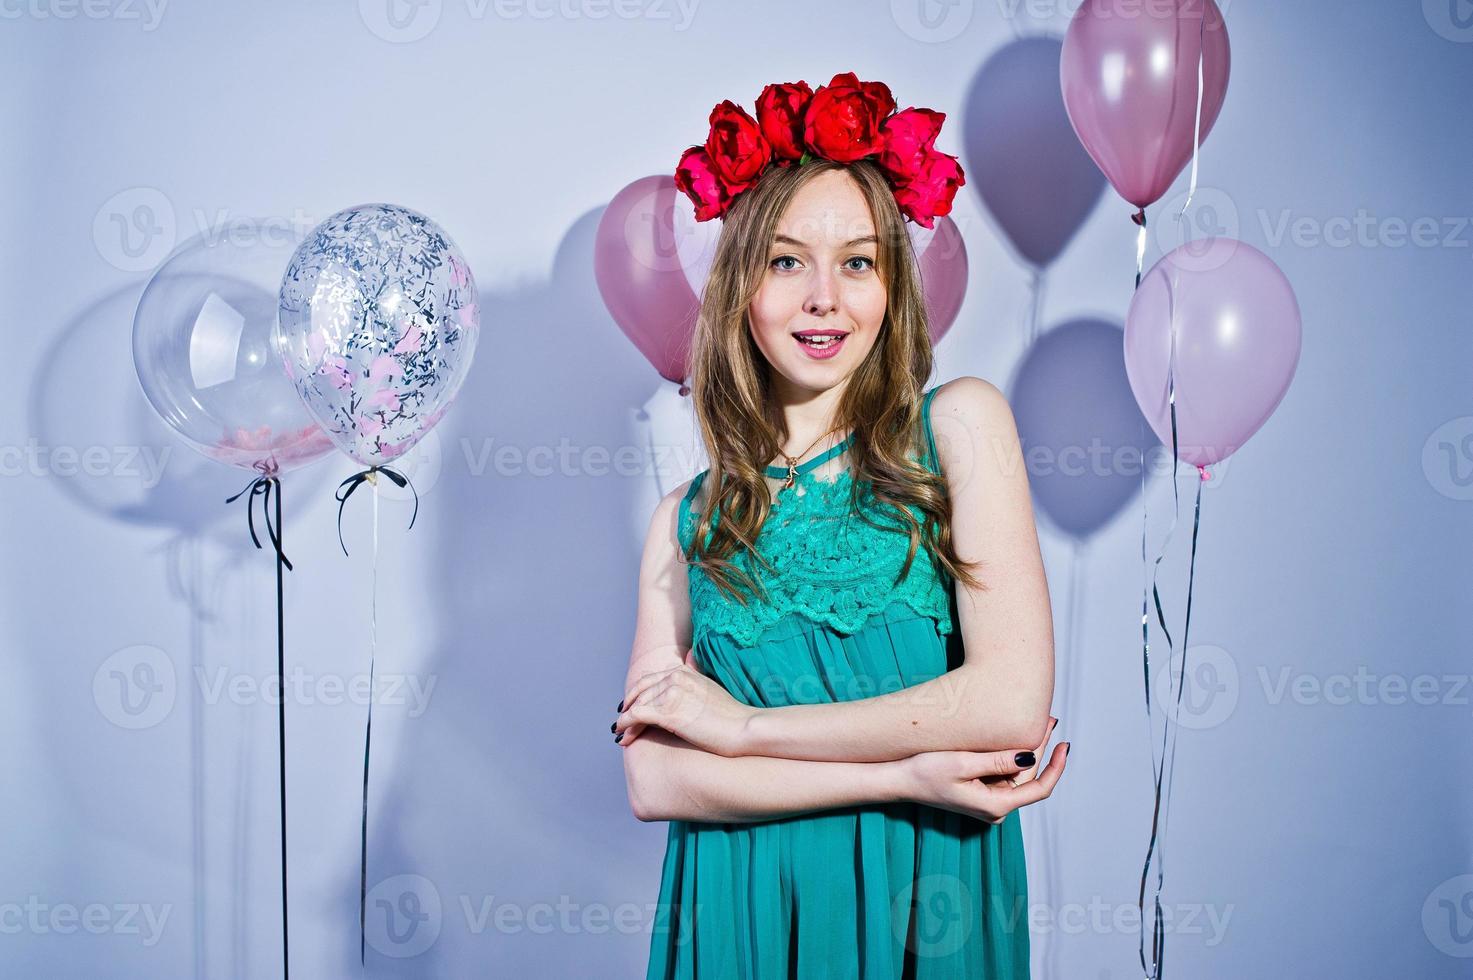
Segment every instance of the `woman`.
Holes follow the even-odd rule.
[[[928,223],[950,197],[906,195],[902,164],[885,156],[900,143],[887,90],[847,74],[812,94],[803,83],[767,87],[755,121],[727,102],[713,113],[712,139],[682,160],[681,188],[724,219],[693,345],[692,397],[712,466],[659,502],[641,563],[636,633],[623,699],[612,727],[622,748],[631,804],[638,819],[671,821],[648,969],[649,978],[1012,978],[1028,976],[1026,877],[1017,808],[1048,796],[1064,769],[1067,742],[1039,763],[1053,727],[1051,613],[1017,435],[1005,398],[988,382],[965,376],[923,392],[933,358],[906,217]],[[856,111],[869,111],[877,143],[854,131]],[[839,105],[824,92],[843,85],[860,98]],[[744,133],[719,132],[734,109]],[[937,118],[920,150],[933,154]]]

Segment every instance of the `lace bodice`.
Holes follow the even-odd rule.
[[[871,519],[890,526],[877,528],[851,509],[852,477],[847,468],[831,480],[819,478],[815,468],[847,449],[849,440],[799,468],[793,487],[779,489],[777,500],[756,541],[756,548],[773,565],[770,571],[741,551],[732,560],[764,585],[768,595],[749,598],[745,606],[722,592],[698,565],[688,568],[694,644],[710,632],[727,635],[744,647],[755,645],[770,628],[794,615],[849,635],[857,631],[871,616],[898,602],[935,621],[940,634],[952,632],[950,587],[924,547],[919,545],[906,578],[895,582],[907,555],[909,537],[892,508],[888,516],[877,502],[869,501]],[[688,555],[699,514],[691,504],[708,471],[697,475],[680,506],[678,527],[681,546]],[[929,409],[933,388],[925,397],[926,452],[917,459],[936,471],[934,442],[929,426]],[[910,507],[911,514],[922,520],[920,508]]]

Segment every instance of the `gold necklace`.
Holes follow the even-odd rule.
[[[801,453],[795,457],[782,454],[787,464],[787,473],[781,489],[788,489],[794,485],[796,477],[796,470],[800,460],[825,437],[836,431],[838,427],[834,427],[823,433]]]

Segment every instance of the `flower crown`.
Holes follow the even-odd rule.
[[[769,168],[799,166],[815,158],[850,163],[866,158],[876,161],[886,177],[904,216],[929,230],[936,216],[949,214],[957,188],[965,184],[964,173],[955,156],[940,152],[933,147],[946,115],[927,108],[908,108],[899,112],[889,89],[883,82],[860,82],[853,72],[836,74],[829,84],[813,92],[805,81],[767,84],[756,101],[756,119],[728,99],[712,109],[706,144],[690,147],[681,156],[674,177],[677,187],[694,202],[697,222],[723,216],[737,196],[751,188]]]

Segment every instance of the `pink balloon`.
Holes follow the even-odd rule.
[[[1127,374],[1136,401],[1164,446],[1173,446],[1167,375],[1173,329],[1176,336],[1174,379],[1178,459],[1191,465],[1205,466],[1230,456],[1260,428],[1280,403],[1295,373],[1301,347],[1301,314],[1293,289],[1275,263],[1255,247],[1227,237],[1186,243],[1164,256],[1147,274],[1133,297],[1127,316],[1123,343]]]
[[[1199,53],[1204,53],[1201,136],[1204,143],[1224,102],[1230,67],[1229,41],[1223,17],[1213,0],[1207,0],[1205,25],[1202,0],[1084,0],[1067,29],[1060,61],[1060,80],[1068,117],[1083,146],[1120,195],[1140,208],[1160,199],[1193,155]]]
[[[656,175],[638,179],[616,194],[601,216],[595,238],[594,273],[603,301],[620,328],[663,377],[679,384],[689,375],[689,352],[699,307],[677,249],[675,210],[679,193],[671,176]]]
[[[910,231],[917,244],[918,264],[928,316],[929,331],[933,345],[937,344],[955,322],[965,297],[969,268],[965,242],[958,227],[948,215],[937,218],[931,232],[911,226]]]

